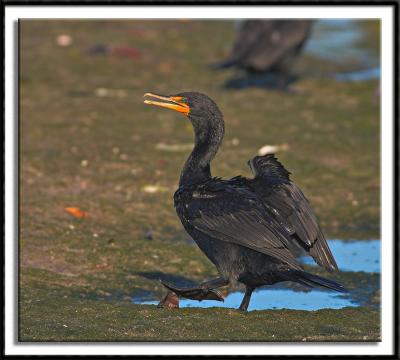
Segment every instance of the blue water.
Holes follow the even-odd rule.
[[[283,309],[303,310],[336,309],[347,307],[358,307],[358,303],[351,298],[351,294],[342,294],[332,291],[327,290],[313,289],[306,292],[289,289],[277,289],[273,287],[264,287],[253,293],[248,310]],[[355,241],[329,240],[329,245],[341,271],[357,272],[362,271],[372,273],[380,273],[380,240]],[[228,295],[223,302],[215,301],[199,301],[184,299],[180,299],[179,304],[180,308],[193,307],[207,308],[211,307],[238,308],[242,300],[244,294],[241,292],[233,292]],[[157,305],[159,301],[144,301],[143,297],[138,299],[133,299],[133,303],[142,304]],[[315,265],[313,259],[307,256],[299,258],[304,264]]]
[[[346,63],[350,61],[355,62],[359,62],[363,65],[369,67],[376,67],[379,63],[378,54],[374,54],[371,50],[358,46],[358,43],[365,35],[359,21],[351,19],[322,19],[315,23],[310,37],[305,46],[304,51],[325,59],[333,60],[339,63]]]
[[[345,307],[354,307],[358,306],[354,301],[341,294],[318,290],[314,290],[307,292],[301,292],[288,289],[276,289],[276,290],[269,288],[256,291],[252,295],[248,311],[256,310],[275,309],[313,310],[323,309],[321,308],[339,309]],[[223,302],[211,300],[204,301],[200,301],[181,299],[179,304],[180,308],[194,307],[208,308],[213,307],[234,308],[238,308],[243,298],[243,292],[235,292],[228,295]],[[147,301],[139,303],[146,304],[157,305],[159,301]]]
[[[333,240],[328,240],[329,246],[341,271],[351,271],[355,272],[360,271],[372,273],[380,273],[380,240],[351,241]],[[312,258],[307,256],[301,258],[304,264],[315,265],[315,263]]]
[[[375,79],[379,79],[380,77],[381,72],[379,67],[374,67],[376,68],[371,68],[369,69],[351,72],[343,73],[338,73],[334,75],[335,79],[339,81],[352,81],[356,82],[359,81],[363,81]]]
[[[357,20],[349,19],[325,19],[317,21],[314,25],[312,33],[304,48],[304,52],[317,56],[323,59],[328,59],[340,64],[348,64],[346,63],[358,64],[359,70],[344,73],[332,74],[337,81],[354,81],[352,82],[371,80],[380,78],[379,54],[373,52],[372,50],[359,46],[359,42],[365,36],[367,36]]]

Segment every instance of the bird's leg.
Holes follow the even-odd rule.
[[[240,305],[239,310],[246,311],[249,305],[251,296],[255,288],[250,286],[246,286],[246,289],[244,297]]]
[[[214,300],[223,301],[223,296],[217,291],[213,289],[215,289],[229,284],[229,281],[221,277],[203,283],[195,287],[186,288],[182,288],[178,287],[173,284],[163,281],[161,282],[166,288],[180,297],[195,300]]]

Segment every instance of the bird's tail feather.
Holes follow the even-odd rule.
[[[294,281],[302,284],[308,287],[313,287],[318,286],[328,288],[339,292],[346,293],[349,291],[340,284],[332,280],[327,279],[319,276],[308,273],[307,272],[294,270],[290,272],[290,276],[288,273],[288,280]]]

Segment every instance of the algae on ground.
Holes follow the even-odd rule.
[[[246,313],[232,309],[213,308],[160,309],[151,305],[137,305],[115,301],[85,300],[58,295],[41,289],[32,298],[30,294],[24,294],[20,310],[20,341],[208,341],[362,341],[380,341],[379,311],[364,307],[335,310],[328,309],[315,311],[275,310],[254,311]]]

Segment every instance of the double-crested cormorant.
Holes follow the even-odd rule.
[[[214,65],[213,68],[222,68],[235,67],[246,71],[248,76],[241,79],[232,79],[226,83],[226,87],[241,87],[253,85],[261,85],[281,87],[286,87],[293,77],[290,74],[290,69],[294,61],[299,54],[310,33],[313,20],[304,20],[276,19],[274,20],[247,20],[242,23],[229,56],[226,60]],[[268,79],[263,75],[271,75]]]
[[[300,189],[289,179],[289,173],[273,155],[257,156],[248,162],[255,178],[251,179],[240,176],[227,180],[211,176],[210,163],[216,154],[224,135],[224,124],[223,117],[215,102],[206,95],[196,92],[184,92],[171,96],[162,96],[149,93],[145,94],[145,103],[175,110],[187,116],[193,125],[195,137],[195,145],[183,168],[180,178],[178,190],[174,193],[174,202],[177,213],[184,227],[200,248],[218,269],[220,277],[191,288],[181,288],[169,283],[163,283],[169,290],[181,297],[199,300],[211,299],[223,300],[221,294],[214,289],[227,285],[232,281],[238,281],[246,285],[246,292],[240,307],[241,311],[247,309],[253,289],[283,281],[293,281],[309,287],[320,286],[339,291],[346,291],[341,285],[333,281],[305,272],[293,253],[294,247],[301,247],[321,266],[330,271],[338,269],[336,263],[309,203]]]

